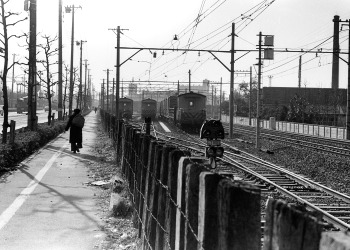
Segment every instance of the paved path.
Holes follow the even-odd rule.
[[[70,151],[70,145],[68,141],[69,131],[62,134],[34,155],[22,162],[22,167],[13,174],[0,183],[0,250],[72,250],[93,249],[104,236],[99,227],[102,223],[100,219],[101,214],[98,210],[94,188],[85,184],[89,181],[87,164],[93,162],[98,158],[92,155],[91,149],[96,139],[95,129],[98,125],[97,114],[91,112],[86,118],[85,126],[83,130],[83,148],[80,153],[74,154]]]

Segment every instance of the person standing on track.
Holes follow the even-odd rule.
[[[84,125],[85,120],[83,116],[80,113],[80,109],[74,109],[74,110],[73,114],[69,117],[69,119],[65,128],[65,131],[68,131],[70,127],[70,132],[69,141],[71,144],[71,151],[74,153],[79,152],[79,148],[82,148],[82,129]]]

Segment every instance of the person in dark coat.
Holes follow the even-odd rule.
[[[69,117],[69,119],[65,128],[65,131],[68,131],[70,127],[70,132],[69,141],[71,144],[71,151],[74,153],[79,152],[79,148],[82,148],[82,128],[78,127],[73,124],[72,123],[73,118],[78,115],[82,115],[80,113],[80,109],[74,109],[74,110],[73,114]]]

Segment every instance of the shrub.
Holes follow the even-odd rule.
[[[0,174],[8,171],[14,169],[16,165],[30,155],[53,139],[58,135],[63,132],[65,127],[66,123],[65,121],[56,121],[54,126],[49,126],[46,124],[38,124],[38,128],[37,131],[26,131],[24,132],[16,131],[15,141],[14,144],[0,144]]]

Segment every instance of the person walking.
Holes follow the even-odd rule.
[[[74,153],[79,152],[79,148],[82,148],[82,129],[84,125],[85,120],[83,116],[81,115],[80,110],[81,109],[74,109],[73,113],[69,118],[69,119],[65,128],[65,132],[66,131],[70,130],[69,142],[71,143],[71,151]]]

